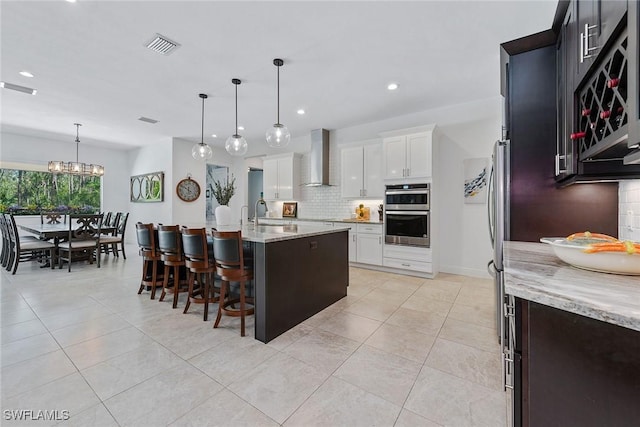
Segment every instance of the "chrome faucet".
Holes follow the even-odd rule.
[[[263,192],[260,193],[260,197],[256,202],[254,212],[254,227],[258,227],[258,213],[257,209],[260,204],[263,204],[265,207],[265,215],[266,217],[266,212],[268,212],[268,207],[264,199],[263,198]]]
[[[241,208],[241,214],[240,221],[240,225],[243,226],[245,221],[245,218],[248,219],[248,209],[248,205],[242,205]],[[246,217],[242,215],[243,209],[244,208],[246,208],[247,210],[247,215]]]

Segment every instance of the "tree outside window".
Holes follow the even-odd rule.
[[[0,211],[26,215],[33,214],[38,214],[42,211],[57,211],[73,213],[88,212],[98,212],[100,209],[101,177],[85,177],[66,174],[55,174],[44,172],[2,168],[0,172]]]

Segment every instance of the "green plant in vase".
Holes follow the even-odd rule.
[[[235,177],[232,175],[225,183],[218,180],[215,180],[212,187],[212,192],[213,196],[219,204],[220,206],[216,207],[215,211],[216,223],[218,226],[223,225],[229,225],[231,222],[231,211],[228,205],[235,192]]]

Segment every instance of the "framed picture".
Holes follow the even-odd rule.
[[[146,203],[151,202],[164,202],[164,172],[154,172],[146,174],[133,176],[130,177],[130,201]]]
[[[283,205],[283,209],[282,216],[285,217],[296,217],[297,215],[297,202],[284,202]]]
[[[475,158],[471,159],[463,159],[464,175],[464,204],[482,204],[486,202],[486,198],[488,175],[489,162],[487,158]]]

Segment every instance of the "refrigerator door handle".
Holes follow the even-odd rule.
[[[487,196],[487,209],[488,227],[491,244],[493,249],[495,243],[495,213],[493,208],[494,206],[495,191],[493,187],[494,169],[492,165],[489,177]]]

